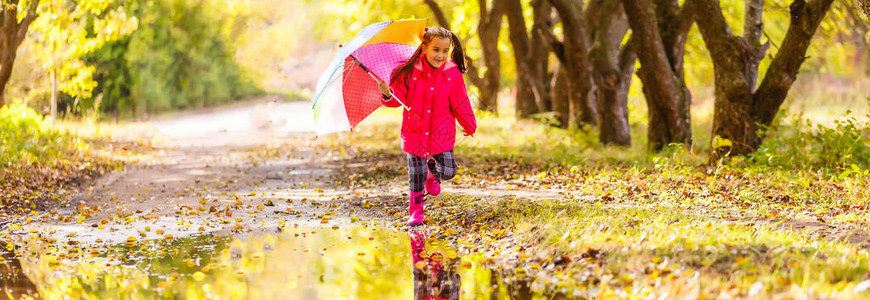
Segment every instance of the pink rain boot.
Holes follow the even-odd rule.
[[[411,192],[409,199],[409,217],[407,225],[412,226],[422,225],[424,220],[424,207],[425,195],[423,191],[419,192]]]
[[[440,193],[441,189],[440,184],[440,179],[431,171],[435,169],[435,161],[431,159],[427,162],[428,175],[424,183],[425,188],[428,194],[432,196],[436,196]]]

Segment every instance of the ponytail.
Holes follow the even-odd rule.
[[[454,45],[454,49],[452,52],[452,60],[456,63],[458,68],[460,72],[464,74],[467,70],[466,65],[465,55],[462,47],[461,42],[458,37],[454,33],[450,32],[451,37]]]

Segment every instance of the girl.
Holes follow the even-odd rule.
[[[391,83],[388,87],[384,81],[379,82],[384,105],[390,107],[400,107],[399,102],[390,97],[391,91],[411,109],[404,111],[401,131],[402,149],[407,153],[410,181],[409,217],[408,226],[422,225],[424,220],[424,186],[427,193],[433,196],[440,194],[440,180],[448,180],[456,176],[456,166],[453,153],[456,130],[455,125],[458,120],[466,136],[474,135],[477,127],[475,117],[467,93],[463,77],[466,70],[463,51],[459,39],[449,30],[439,27],[426,29],[421,44],[409,60],[395,69],[391,77]],[[448,59],[448,52],[452,43],[453,48],[452,55],[453,60]]]

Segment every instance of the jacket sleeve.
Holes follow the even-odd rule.
[[[390,83],[390,87],[397,98],[398,98],[403,102],[407,103],[407,101],[405,100],[407,92],[407,86],[400,81],[402,80],[398,80]],[[399,107],[402,105],[394,98],[390,97],[389,99],[381,99],[384,106],[391,107]]]
[[[449,97],[451,111],[466,134],[472,135],[476,132],[477,126],[475,116],[467,92],[466,86],[462,74],[458,72],[458,76],[452,76],[454,85],[451,89],[451,93]]]

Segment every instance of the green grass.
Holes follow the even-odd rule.
[[[81,134],[71,129],[76,126],[94,128],[93,124],[52,122],[44,118],[32,109],[20,104],[8,104],[0,108],[0,207],[18,204],[26,204],[33,209],[37,206],[31,200],[53,198],[72,185],[82,182],[119,165],[120,160],[118,155],[124,150],[130,150],[129,147],[114,149],[109,140]]]
[[[870,116],[843,116],[834,128],[817,124],[798,115],[781,115],[776,127],[765,140],[760,151],[747,157],[738,157],[726,165],[708,166],[707,144],[700,141],[709,135],[696,139],[695,148],[674,146],[657,153],[646,149],[644,127],[632,127],[632,147],[600,146],[594,130],[566,130],[550,127],[533,121],[513,119],[508,110],[500,116],[478,112],[479,129],[474,137],[457,137],[456,150],[461,176],[457,181],[469,184],[485,179],[492,179],[491,187],[528,186],[531,179],[539,186],[571,189],[569,195],[576,196],[610,197],[625,203],[678,203],[737,209],[765,217],[822,218],[870,228],[866,215],[870,194],[864,186],[870,185],[870,128]],[[382,109],[365,121],[356,132],[327,136],[319,140],[348,155],[402,157],[399,139],[399,110]],[[696,136],[701,135],[710,123],[709,119],[693,120]]]
[[[459,229],[459,245],[466,253],[473,249],[491,254],[487,258],[496,258],[490,248],[500,248],[508,256],[517,256],[516,268],[524,270],[520,277],[531,276],[537,281],[551,283],[538,292],[555,292],[608,297],[623,293],[641,297],[671,295],[700,295],[706,298],[727,295],[764,297],[809,294],[826,297],[855,298],[870,296],[870,291],[855,294],[854,290],[870,270],[870,254],[868,250],[841,243],[809,238],[800,233],[772,229],[772,224],[735,224],[709,212],[700,212],[687,207],[610,205],[600,202],[559,201],[551,202],[531,202],[514,199],[500,199],[488,201],[461,196],[440,198],[441,204],[435,219],[450,224],[476,224]],[[509,246],[483,243],[484,240],[509,240]],[[527,248],[519,252],[510,250],[518,247]]]
[[[870,115],[844,115],[830,125],[807,116],[782,114],[759,152],[715,167],[707,164],[711,112],[696,111],[693,122],[694,148],[675,146],[658,153],[647,151],[642,117],[632,122],[632,147],[600,146],[594,130],[563,130],[532,121],[517,121],[505,109],[500,116],[478,113],[479,132],[472,138],[458,136],[456,150],[460,175],[451,181],[451,186],[495,192],[491,196],[480,198],[459,195],[438,197],[432,204],[431,223],[481,264],[507,262],[503,277],[520,280],[536,277],[532,287],[545,296],[559,293],[591,297],[666,296],[695,297],[736,296],[769,297],[810,295],[841,298],[865,298],[869,292],[855,293],[855,288],[870,275],[870,254],[862,246],[838,241],[852,233],[850,228],[870,228],[868,157],[865,135]],[[324,137],[317,141],[344,155],[372,159],[399,159],[403,157],[399,144],[399,110],[379,110],[355,132]],[[819,233],[789,229],[803,222],[823,222],[835,233],[826,238]],[[515,191],[559,190],[559,199],[543,200],[513,195]],[[404,173],[395,172],[380,181],[405,182]],[[379,170],[369,169],[353,176],[368,178]],[[563,255],[572,262],[554,267]],[[395,207],[387,218],[394,218],[401,209]]]
[[[48,121],[31,109],[21,104],[8,104],[0,108],[0,165],[39,163],[52,165],[65,163],[70,155],[87,149],[87,145],[79,138],[54,129]]]

